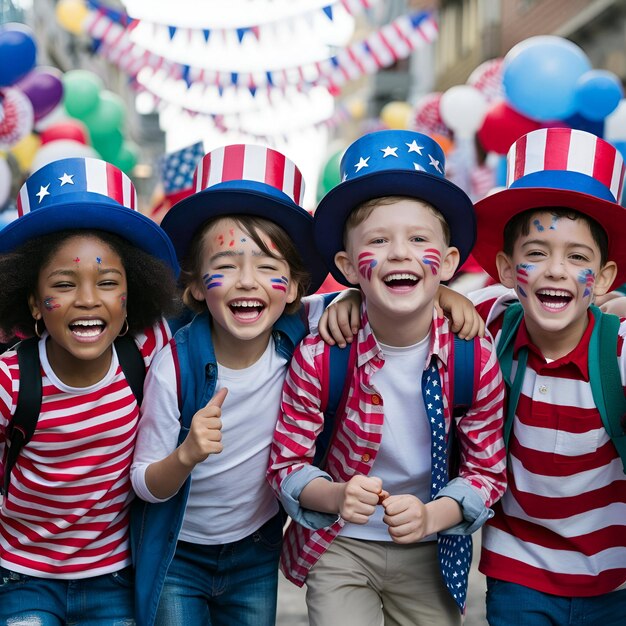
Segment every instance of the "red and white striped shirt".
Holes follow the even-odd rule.
[[[276,492],[280,494],[282,481],[293,472],[311,463],[315,450],[315,440],[322,430],[324,416],[320,411],[326,368],[324,343],[319,336],[309,335],[296,350],[285,381],[281,410],[270,455],[269,480]],[[345,482],[357,474],[368,475],[381,445],[384,415],[383,400],[371,383],[372,375],[384,366],[383,353],[372,332],[366,313],[363,313],[358,337],[356,367],[346,375],[350,385],[346,412],[340,416],[336,433],[329,450],[325,470],[336,481]],[[487,507],[501,496],[505,487],[505,453],[502,435],[502,401],[503,385],[491,339],[482,339],[480,345],[480,370],[477,374],[477,386],[472,407],[458,422],[457,431],[462,452],[459,475],[469,488],[473,488]],[[310,569],[333,541],[344,523],[340,519],[331,526],[313,531],[297,523],[290,523],[284,538],[281,566],[286,576],[297,585],[302,585]],[[427,363],[436,355],[443,392],[444,413],[447,432],[451,422],[450,395],[451,385],[448,364],[453,338],[446,320],[435,318],[433,322]],[[421,372],[415,372],[416,386],[421,385]],[[423,452],[430,456],[430,449]]]
[[[129,509],[132,498],[130,476],[139,412],[135,397],[125,378],[115,353],[108,373],[100,382],[88,388],[72,388],[61,382],[50,368],[46,355],[44,335],[38,345],[42,367],[42,405],[37,427],[32,439],[22,450],[12,471],[9,493],[2,501],[0,512],[0,564],[7,569],[38,577],[66,579],[91,577],[116,571],[131,563],[128,537]],[[20,382],[17,353],[12,349],[0,356],[0,454],[4,454],[5,430],[15,411]],[[163,322],[135,337],[147,369],[155,355],[171,339],[167,323]]]
[[[532,588],[545,593],[570,597],[596,596],[615,590],[626,582],[626,480],[619,457],[607,434],[593,400],[588,371],[588,348],[593,326],[593,316],[589,313],[590,322],[578,346],[568,355],[548,364],[530,339],[523,321],[520,326],[514,348],[514,360],[521,346],[528,346],[528,362],[509,444],[508,469],[508,490],[494,508],[496,514],[484,528],[480,570],[488,576]],[[496,300],[492,297],[477,305],[497,343],[502,325],[504,303],[511,298],[506,295]],[[626,353],[623,349],[623,340],[626,335],[626,319],[622,319],[616,351],[623,386],[626,380]]]

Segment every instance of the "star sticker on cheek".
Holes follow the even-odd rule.
[[[387,146],[387,147],[380,150],[384,153],[382,158],[387,158],[385,157],[392,156],[398,158],[397,152],[398,148],[397,147],[393,147]]]
[[[64,173],[63,176],[58,179],[61,183],[61,187],[65,185],[65,184],[69,184],[74,185],[73,176],[66,173]]]
[[[416,140],[414,140],[410,143],[406,143],[406,144],[408,148],[408,153],[415,152],[421,156],[422,154],[421,150],[422,151],[424,147],[417,144]]]
[[[46,187],[40,186],[40,191],[36,194],[39,199],[39,203],[42,203],[41,202],[45,196],[50,195],[50,193],[48,190],[50,184],[49,184],[45,186]]]
[[[442,171],[439,164],[440,164],[439,160],[435,160],[433,156],[429,154],[428,156],[430,161],[429,160],[429,165],[433,166],[439,173],[442,173]]]
[[[356,171],[357,172],[359,172],[362,168],[367,167],[369,167],[367,163],[370,157],[365,158],[361,157],[360,158],[359,162],[355,165]]]

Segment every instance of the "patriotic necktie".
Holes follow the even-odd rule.
[[[431,499],[433,499],[448,482],[448,450],[440,378],[436,365],[432,364],[424,372],[422,379],[422,390],[426,411],[431,429]],[[469,573],[472,556],[472,539],[470,535],[446,535],[438,534],[438,553],[441,571],[447,588],[462,612],[465,608]]]

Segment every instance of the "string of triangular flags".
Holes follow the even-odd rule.
[[[133,79],[146,68],[166,79],[175,80],[183,79],[189,87],[194,82],[204,86],[216,86],[221,89],[227,86],[244,87],[254,97],[259,86],[269,89],[293,85],[303,90],[307,86],[324,85],[333,93],[337,93],[342,85],[363,75],[375,72],[405,58],[418,47],[433,42],[437,35],[437,24],[429,12],[421,12],[400,16],[362,40],[342,49],[336,54],[324,60],[293,67],[257,72],[234,72],[216,71],[177,63],[143,48],[132,41],[130,34],[134,27],[133,22],[113,21],[109,11],[98,10],[91,13],[86,24],[86,32],[95,41],[99,52]]]

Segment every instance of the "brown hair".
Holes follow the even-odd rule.
[[[285,307],[285,313],[294,313],[299,309],[301,301],[307,290],[310,280],[310,276],[292,240],[283,228],[271,221],[261,217],[246,215],[220,216],[207,220],[195,233],[189,248],[189,252],[181,265],[181,282],[183,289],[183,301],[188,307],[197,312],[202,312],[206,310],[206,304],[196,299],[191,292],[191,285],[200,279],[201,269],[204,252],[204,238],[209,229],[220,220],[229,219],[233,221],[252,238],[264,254],[271,257],[285,260],[289,266],[291,278],[297,285],[297,294],[295,300]],[[266,235],[276,246],[276,250],[270,250],[261,236]]]
[[[382,206],[388,206],[407,199],[421,202],[424,206],[428,208],[441,224],[444,240],[448,247],[450,243],[450,229],[448,224],[443,215],[434,207],[425,201],[416,198],[412,198],[404,196],[386,196],[378,198],[370,199],[356,206],[348,216],[344,228],[344,247],[346,246],[348,233],[357,226],[365,221],[371,215],[375,208]]]
[[[596,221],[585,214],[570,208],[564,207],[540,207],[526,210],[510,219],[505,226],[503,234],[503,252],[509,256],[512,255],[514,246],[517,240],[522,236],[527,236],[530,232],[531,217],[538,213],[547,213],[557,218],[566,218],[572,220],[582,220],[587,224],[591,233],[592,237],[600,252],[600,267],[604,266],[608,260],[608,235],[602,226]]]

